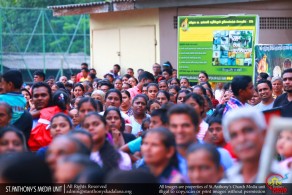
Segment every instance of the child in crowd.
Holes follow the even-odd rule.
[[[280,156],[281,156],[282,160],[279,164],[280,166],[281,167],[285,169],[291,169],[292,167],[292,131],[284,130],[280,133],[280,134],[277,141],[276,148],[277,151]]]

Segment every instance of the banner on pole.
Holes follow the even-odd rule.
[[[260,44],[255,46],[255,79],[254,77],[255,81],[259,73],[264,72],[269,74],[270,76],[275,77],[277,76],[281,77],[281,73],[286,69],[288,68],[292,68],[292,44]]]

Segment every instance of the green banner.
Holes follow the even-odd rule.
[[[263,72],[267,73],[271,76],[274,77],[278,76],[281,77],[281,75],[282,71],[288,68],[292,68],[292,44],[270,44],[264,45],[260,44],[255,46],[255,65],[256,63],[255,70],[256,68],[255,75],[255,81],[259,73]]]
[[[178,77],[181,78],[186,77],[192,82],[197,82],[199,72],[204,71],[209,74],[209,80],[215,82],[227,82],[232,80],[235,75],[254,75],[254,44],[257,43],[257,32],[258,16],[249,16],[182,16],[178,17]]]

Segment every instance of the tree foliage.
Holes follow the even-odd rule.
[[[89,15],[82,15],[58,17],[52,17],[52,10],[48,10],[46,6],[81,3],[96,2],[96,0],[19,0],[1,0],[0,2],[1,16],[0,25],[2,25],[2,48],[3,52],[67,52],[72,53],[85,52],[89,55]]]

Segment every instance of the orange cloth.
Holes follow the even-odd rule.
[[[225,149],[230,153],[231,157],[237,159],[238,158],[235,153],[234,153],[231,145],[229,144],[231,143],[227,143],[223,148]]]
[[[83,76],[81,72],[77,74],[76,77],[76,82],[80,82],[80,80]]]
[[[60,112],[64,112],[57,106],[53,106],[51,107],[45,108],[40,111],[40,117],[36,126],[32,129],[29,140],[28,141],[28,145],[31,150],[32,151],[36,151],[42,147],[49,145],[51,143],[52,139],[50,132],[50,129],[48,128],[50,120],[51,120],[54,115]]]

